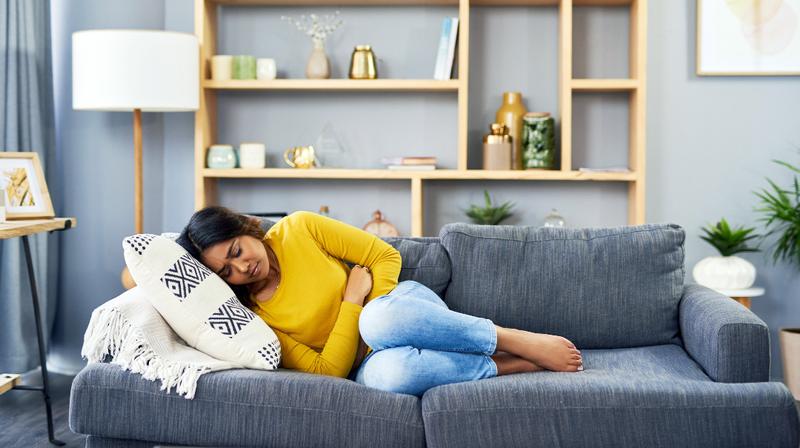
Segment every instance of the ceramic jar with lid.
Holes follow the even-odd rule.
[[[508,133],[508,127],[500,123],[492,123],[490,126],[490,134],[483,137],[483,170],[510,170],[512,165],[512,150],[513,142],[512,138]]]

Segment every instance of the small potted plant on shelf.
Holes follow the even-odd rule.
[[[482,207],[472,204],[469,209],[465,211],[466,215],[475,223],[485,225],[495,225],[512,216],[511,210],[514,206],[512,202],[508,201],[498,206],[493,205],[488,191],[484,189],[485,205],[486,206]]]
[[[326,79],[330,78],[330,62],[325,52],[324,45],[327,38],[344,23],[339,14],[339,10],[332,15],[319,16],[315,14],[303,15],[296,19],[290,16],[282,16],[281,19],[289,22],[295,25],[298,30],[312,38],[313,48],[307,63],[306,70],[306,77],[310,79]]]
[[[776,234],[778,238],[773,248],[773,263],[784,261],[793,265],[800,270],[800,182],[796,174],[800,173],[800,168],[783,161],[772,160],[796,173],[789,188],[782,188],[770,179],[767,180],[771,188],[756,192],[761,206],[755,210],[762,213],[762,219],[768,232],[766,236]],[[800,328],[780,328],[779,336],[784,375],[784,381],[794,396],[796,400],[800,400]]]
[[[734,254],[746,252],[757,252],[758,248],[748,247],[747,242],[760,236],[756,234],[751,234],[756,228],[746,228],[740,227],[733,230],[723,217],[719,222],[701,229],[705,234],[700,237],[713,246],[719,252],[720,256],[708,256],[696,264],[693,269],[693,277],[697,283],[714,289],[747,289],[755,282],[756,270],[753,264]]]

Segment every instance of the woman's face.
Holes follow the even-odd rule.
[[[209,247],[201,253],[203,263],[229,284],[238,285],[243,285],[265,280],[270,270],[270,265],[265,247],[261,240],[248,235],[242,235],[218,243]]]

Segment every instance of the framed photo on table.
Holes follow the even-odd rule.
[[[697,0],[696,71],[699,76],[800,76],[800,0]]]
[[[38,155],[34,152],[23,152],[1,151],[0,156],[0,188],[4,193],[7,219],[22,219],[53,218],[55,214]]]

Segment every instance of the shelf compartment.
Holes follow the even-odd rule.
[[[500,170],[496,171],[488,170],[444,170],[416,171],[396,171],[384,169],[303,169],[281,168],[249,169],[211,169],[205,168],[202,173],[204,178],[259,178],[336,179],[377,180],[390,179],[463,180],[558,180],[581,181],[621,181],[628,182],[638,180],[635,172],[593,172],[546,170]]]
[[[224,81],[206,80],[202,82],[205,89],[226,90],[274,90],[285,91],[289,90],[308,91],[357,91],[361,90],[372,91],[446,91],[457,92],[461,84],[458,80],[427,80],[393,79],[360,80],[340,79],[316,80],[293,79],[280,79],[276,80],[238,80]]]
[[[630,67],[632,61],[630,57],[631,35],[631,7],[606,7],[589,3],[579,4],[575,2],[575,7],[572,12],[572,79],[607,79],[636,78]]]
[[[573,79],[571,84],[573,91],[598,92],[612,92],[629,91],[637,89],[639,86],[639,81],[635,79]]]

